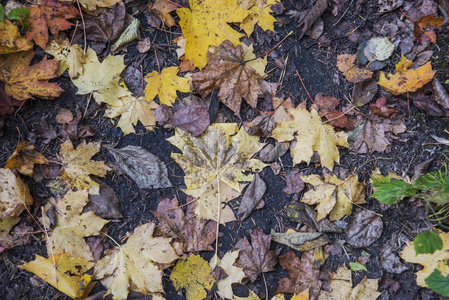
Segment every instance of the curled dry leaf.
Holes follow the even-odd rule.
[[[25,141],[18,145],[14,152],[7,161],[4,168],[11,169],[16,169],[22,174],[31,177],[33,174],[34,164],[47,164],[48,160],[39,152],[35,149],[34,145],[26,141]]]
[[[25,208],[25,206],[31,206],[33,203],[33,199],[31,195],[28,187],[19,177],[14,174],[11,170],[7,169],[0,168],[0,186],[2,187],[0,190],[0,218],[8,217],[12,217],[19,216]]]
[[[240,221],[244,220],[250,215],[253,210],[261,208],[265,205],[262,199],[264,195],[267,188],[266,184],[260,177],[258,173],[256,173],[252,182],[248,185],[240,203],[237,213]]]
[[[47,81],[58,76],[55,73],[58,68],[59,62],[56,60],[49,60],[45,59],[31,66],[29,65],[35,55],[35,51],[29,50],[29,51],[13,53],[6,57],[0,57],[0,65],[2,66],[0,70],[0,81],[4,81],[6,94],[13,97],[18,100],[22,100],[33,99],[33,96],[50,99],[58,97],[64,90],[57,85],[59,84]]]
[[[242,268],[247,277],[253,282],[254,282],[261,273],[273,271],[277,261],[277,257],[282,249],[269,250],[271,242],[271,235],[265,235],[261,229],[257,228],[250,233],[251,243],[248,241],[247,237],[240,238],[236,241],[235,248],[241,250],[239,256],[234,265]]]
[[[239,115],[242,101],[245,100],[251,107],[256,108],[259,95],[263,94],[263,77],[252,67],[248,63],[244,63],[244,50],[242,46],[233,46],[232,41],[226,40],[212,53],[208,52],[208,64],[205,69],[192,75],[192,85],[197,89],[204,99],[215,89],[219,90],[217,98],[233,111],[237,115]]]
[[[371,79],[373,72],[363,68],[356,67],[354,64],[357,55],[347,54],[342,54],[337,56],[337,66],[339,70],[343,73],[348,81],[352,83],[357,83],[361,82],[365,80]]]
[[[118,149],[107,145],[106,148],[116,160],[119,166],[126,174],[132,178],[141,189],[155,189],[171,187],[172,185],[168,177],[168,172],[165,163],[159,158],[144,148],[136,146],[128,146]]]
[[[381,218],[370,211],[366,210],[361,210],[356,214],[352,216],[345,230],[345,234],[347,242],[352,246],[356,248],[361,248],[370,246],[373,243],[379,238],[383,230],[383,223]]]
[[[163,23],[169,27],[175,26],[176,24],[174,18],[169,13],[178,9],[178,6],[171,2],[164,0],[155,0],[155,2],[151,4],[149,2],[148,6],[152,11]]]
[[[312,26],[316,21],[326,10],[328,6],[327,1],[325,0],[317,0],[314,6],[307,13],[304,18],[299,24],[296,28],[298,28],[302,27],[301,31],[299,35],[299,39],[301,39],[304,35]]]
[[[159,203],[156,211],[152,211],[153,215],[160,221],[156,229],[156,234],[174,238],[174,241],[182,243],[182,252],[214,251],[212,244],[216,238],[216,222],[207,220],[198,219],[193,211],[194,206],[191,204],[187,206],[187,211],[185,214],[179,204],[178,200],[175,196],[173,199],[166,198],[161,200]],[[188,197],[187,202],[193,201],[191,197]]]
[[[443,117],[449,117],[449,95],[444,87],[437,78],[434,78],[432,82],[427,84],[415,93],[410,95],[414,105],[426,111],[429,115]]]

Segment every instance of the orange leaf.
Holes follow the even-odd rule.
[[[25,141],[19,144],[14,152],[5,164],[4,168],[13,169],[17,169],[20,173],[28,176],[32,176],[35,163],[36,164],[47,164],[48,160],[39,152],[35,149],[34,145]]]
[[[34,95],[43,98],[51,98],[58,97],[64,90],[59,87],[57,83],[49,83],[48,80],[56,77],[55,72],[58,68],[59,62],[55,60],[44,60],[31,66],[29,66],[35,54],[33,50],[14,53],[5,58],[0,58],[0,81],[5,82],[5,90],[7,94],[19,100],[32,99]]]
[[[431,63],[429,62],[417,69],[408,69],[411,65],[411,61],[410,61],[402,55],[401,61],[396,65],[396,74],[388,74],[388,79],[384,72],[380,72],[378,84],[385,88],[388,91],[395,95],[399,95],[408,92],[414,92],[432,80],[434,76],[435,72],[432,70]]]
[[[422,40],[427,41],[431,41],[432,43],[436,43],[436,35],[432,28],[434,28],[442,26],[443,20],[441,17],[436,18],[435,19],[433,14],[426,16],[419,19],[419,21],[414,22],[414,30],[413,32],[416,38],[419,42],[422,42]]]
[[[354,65],[355,59],[356,59],[356,55],[347,54],[337,55],[337,66],[339,70],[343,73],[348,81],[352,83],[357,83],[371,78],[373,73],[373,72],[368,70],[364,68],[359,68]]]
[[[49,29],[53,35],[61,31],[69,29],[73,24],[67,21],[66,19],[70,19],[78,16],[80,12],[72,5],[72,1],[42,0],[38,6],[33,6],[29,7],[30,14],[29,27],[27,34],[27,40],[33,40],[44,50],[49,38],[48,31]]]

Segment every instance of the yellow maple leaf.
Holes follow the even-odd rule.
[[[170,67],[162,70],[160,75],[156,70],[146,76],[145,79],[147,83],[145,90],[145,97],[148,102],[152,101],[158,94],[159,96],[160,103],[170,106],[175,102],[177,96],[176,91],[178,91],[186,93],[191,91],[188,79],[177,76],[178,68],[176,67]]]
[[[45,258],[36,254],[35,260],[29,262],[19,266],[20,268],[33,273],[63,293],[74,299],[80,299],[91,281],[92,275],[84,275],[87,271],[93,267],[94,263],[88,261],[82,258],[69,256],[66,252],[49,258]]]
[[[401,258],[408,262],[423,265],[423,269],[415,273],[417,277],[416,276],[416,281],[419,286],[423,287],[427,287],[425,280],[436,268],[441,272],[442,276],[445,276],[449,274],[449,267],[447,264],[449,253],[448,254],[449,244],[449,232],[447,233],[441,233],[439,236],[443,242],[443,246],[441,250],[437,250],[432,254],[416,254],[413,243],[411,242],[406,242],[407,246],[404,248],[400,254]]]
[[[207,294],[206,290],[211,290],[214,283],[215,283],[215,279],[212,273],[212,269],[202,257],[198,255],[192,254],[187,259],[181,260],[174,267],[170,277],[176,290],[183,288],[186,288],[186,296],[187,300],[201,300],[206,298]]]
[[[87,55],[89,63],[84,64],[83,74],[76,79],[72,78],[72,81],[78,89],[77,94],[83,95],[92,93],[95,100],[99,103],[103,102],[113,106],[120,104],[120,98],[132,94],[123,87],[119,85],[120,75],[125,67],[124,62],[124,56],[107,56],[101,64],[99,61],[96,52],[90,48],[87,51]]]
[[[207,53],[210,46],[218,46],[226,40],[230,40],[235,45],[241,44],[239,39],[244,35],[232,29],[228,23],[242,22],[249,13],[238,6],[235,0],[189,0],[190,8],[182,8],[177,10],[177,13],[180,18],[180,24],[183,34],[186,39],[185,54],[185,58],[191,60],[195,66],[201,69],[205,67],[207,63]]]
[[[312,108],[311,112],[298,107],[287,110],[291,120],[279,123],[272,133],[272,137],[280,142],[293,141],[291,148],[291,153],[293,157],[293,163],[296,164],[303,162],[309,163],[314,151],[318,152],[322,166],[332,170],[335,162],[339,163],[339,152],[337,146],[341,146],[348,147],[347,134],[343,132],[335,132],[334,127],[326,123],[323,123],[317,111]]]
[[[45,209],[49,209],[52,205],[55,209],[56,222],[52,231],[48,232],[50,241],[47,244],[47,254],[68,253],[72,256],[77,257],[82,257],[88,260],[94,260],[92,253],[84,238],[93,235],[99,235],[102,228],[108,221],[96,216],[94,211],[90,211],[81,215],[83,209],[89,200],[87,191],[79,191],[75,192],[70,189],[63,198],[58,201],[51,199],[51,203]],[[43,222],[48,227],[49,225],[45,219]]]
[[[27,41],[26,37],[20,35],[18,27],[10,22],[9,20],[3,18],[3,25],[0,25],[0,55],[5,54],[21,51],[25,51],[33,48],[34,43],[31,41]]]
[[[112,106],[108,108],[105,112],[104,116],[110,118],[114,118],[118,116],[122,116],[116,126],[120,127],[125,135],[135,132],[133,125],[136,125],[139,120],[145,128],[154,131],[154,127],[156,123],[153,110],[159,106],[153,101],[150,102],[146,101],[144,97],[137,98],[133,96],[126,96],[121,98],[117,106]]]
[[[0,218],[18,216],[25,210],[25,206],[29,206],[33,204],[33,199],[30,193],[28,186],[17,176],[9,169],[0,168]]]
[[[388,91],[395,95],[399,95],[408,92],[415,92],[433,79],[435,73],[432,69],[431,63],[428,62],[419,68],[415,70],[409,68],[412,66],[412,62],[402,55],[401,59],[396,66],[396,74],[388,74],[388,79],[383,71],[380,71],[378,84],[385,88]]]
[[[367,279],[365,276],[362,280],[358,285],[353,288],[352,285],[351,271],[344,266],[337,268],[337,273],[331,274],[330,291],[321,290],[318,299],[321,300],[339,300],[343,299],[360,300],[375,300],[381,293],[377,291],[378,287],[378,279]]]
[[[225,254],[221,260],[219,259],[216,260],[215,256],[210,260],[209,265],[212,270],[217,266],[223,269],[227,276],[217,281],[217,292],[220,297],[224,299],[232,299],[233,295],[232,288],[233,283],[240,284],[246,276],[242,268],[234,266],[235,261],[238,257],[240,249],[236,251],[230,251]]]
[[[181,150],[182,154],[172,152],[172,157],[181,167],[185,173],[185,182],[187,186],[185,193],[193,197],[200,198],[196,202],[195,213],[200,217],[217,221],[217,200],[219,206],[224,203],[238,196],[241,192],[240,181],[252,181],[254,175],[250,174],[244,175],[245,171],[261,171],[266,165],[252,156],[264,147],[265,143],[259,143],[259,137],[248,135],[245,130],[239,130],[237,124],[231,123],[217,123],[210,126],[206,132],[196,137],[178,128],[175,129],[175,135],[167,140]],[[219,222],[223,223],[235,220],[232,210],[228,206],[224,206],[231,212],[227,214],[223,208]]]
[[[24,141],[16,147],[15,151],[7,161],[4,168],[12,169],[16,169],[22,174],[31,177],[33,174],[34,164],[47,164],[48,160],[39,152],[35,149],[34,145],[26,141]]]
[[[278,21],[269,13],[272,13],[271,6],[277,3],[280,3],[280,0],[255,0],[257,1],[238,0],[238,5],[244,9],[248,11],[248,16],[241,22],[240,26],[245,32],[249,37],[254,30],[254,26],[257,24],[265,31],[269,30],[274,31],[274,22]]]
[[[59,156],[62,163],[62,167],[59,175],[68,185],[70,187],[74,189],[83,190],[89,189],[89,194],[99,194],[99,184],[91,179],[89,175],[94,175],[104,177],[110,169],[103,161],[92,161],[91,158],[100,151],[100,142],[92,142],[87,145],[84,140],[75,150],[71,141],[69,139],[61,145]]]
[[[94,275],[95,279],[100,280],[108,289],[107,294],[112,294],[114,299],[127,299],[129,290],[136,291],[146,295],[150,293],[163,293],[162,279],[163,273],[157,264],[169,264],[178,258],[170,243],[171,239],[159,237],[153,237],[153,232],[155,227],[155,223],[146,223],[135,228],[134,233],[130,236],[125,244],[117,247],[106,252],[106,256],[97,262]]]
[[[352,214],[352,204],[362,204],[366,203],[365,198],[365,185],[358,181],[358,176],[355,174],[351,174],[343,181],[339,179],[334,175],[325,175],[324,180],[323,181],[319,175],[300,176],[304,182],[313,186],[313,189],[308,190],[301,199],[301,201],[307,204],[312,205],[318,204],[316,208],[317,212],[317,222],[324,218],[330,213],[329,220],[332,221],[339,220],[345,216]]]
[[[55,57],[55,59],[60,60],[59,67],[55,73],[59,76],[67,69],[69,69],[69,75],[72,79],[83,73],[83,64],[88,62],[87,56],[78,44],[72,44],[66,39],[62,41],[53,40],[46,46],[45,51]]]

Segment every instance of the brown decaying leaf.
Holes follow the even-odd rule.
[[[405,264],[401,262],[397,253],[397,248],[394,240],[388,240],[383,246],[381,249],[380,254],[382,266],[383,269],[390,273],[395,273],[399,274],[409,269]]]
[[[54,36],[59,32],[69,29],[73,24],[67,21],[67,19],[76,18],[79,14],[79,10],[73,6],[72,1],[42,0],[37,6],[35,5],[29,7],[30,14],[29,23],[29,28],[27,32],[27,40],[33,40],[44,50],[49,38],[48,31],[49,29]]]
[[[252,121],[244,123],[245,130],[246,130],[248,134],[252,135],[256,135],[262,137],[269,137],[276,124],[276,122],[273,117],[273,112],[263,112],[263,113],[252,120]]]
[[[299,24],[296,28],[302,27],[302,29],[300,33],[298,38],[301,39],[304,35],[320,16],[324,13],[328,6],[327,1],[328,0],[317,0],[313,8],[308,11],[305,17]]]
[[[400,289],[401,285],[398,281],[395,280],[387,274],[384,274],[381,279],[380,283],[380,287],[385,290],[391,295],[393,295]]]
[[[97,179],[93,180],[100,184],[100,191],[99,195],[89,195],[89,200],[88,204],[84,208],[83,213],[91,211],[95,211],[95,214],[102,218],[109,219],[119,219],[124,217],[120,212],[120,201],[115,192],[115,191],[103,182]]]
[[[174,19],[170,14],[170,12],[174,11],[179,7],[171,2],[164,0],[155,0],[153,4],[148,4],[148,6],[152,11],[163,23],[169,27],[175,26],[176,24]]]
[[[388,100],[384,97],[380,97],[382,98],[377,99],[375,103],[370,103],[370,108],[371,112],[377,115],[387,118],[394,118],[400,111],[400,109],[395,107],[392,105],[386,105],[386,100]]]
[[[252,182],[248,185],[240,203],[237,213],[240,221],[244,220],[250,215],[253,210],[262,208],[265,205],[262,199],[264,195],[267,188],[265,182],[261,179],[259,174],[257,172],[254,177]]]
[[[297,222],[303,223],[310,227],[315,229],[319,232],[327,232],[340,233],[343,231],[327,219],[323,219],[317,222],[317,215],[316,211],[311,208],[306,204],[301,202],[296,202],[289,205],[285,208],[286,213],[290,220]]]
[[[85,15],[85,23],[86,37],[87,39],[96,43],[107,43],[112,41],[119,37],[119,36],[123,31],[125,27],[126,14],[126,10],[125,6],[123,2],[119,2],[119,3],[113,6],[112,9],[104,8],[98,9],[95,16]]]
[[[287,185],[283,190],[283,192],[290,195],[293,194],[297,194],[301,192],[304,189],[305,185],[303,181],[300,176],[304,174],[300,173],[298,168],[294,168],[289,170],[288,170],[285,178],[287,183]]]
[[[204,105],[196,104],[191,104],[173,112],[168,106],[163,104],[156,108],[155,112],[154,112],[156,120],[160,123],[165,124],[169,124],[173,126],[177,126],[183,130],[189,132],[194,136],[198,136],[204,132],[209,127],[210,123],[210,117],[208,111]]]
[[[80,139],[91,136],[95,135],[95,127],[90,125],[85,125],[81,124],[82,114],[80,111],[77,111],[76,117],[71,121],[67,123],[60,126],[58,132],[58,136],[63,140],[69,140],[67,139],[73,140]]]
[[[193,211],[193,204],[188,205],[186,213],[179,207],[179,203],[176,197],[172,199],[166,198],[160,200],[156,211],[151,211],[159,221],[157,228],[156,226],[155,236],[162,236],[171,237],[182,244],[182,252],[214,251],[212,244],[216,238],[216,222],[210,220],[198,219]],[[193,198],[188,196],[186,202],[191,202]]]
[[[9,233],[14,226],[21,220],[20,217],[5,217],[0,219],[0,253],[2,252],[2,248],[5,249],[9,249],[14,247],[26,245],[32,241],[31,234],[27,234],[34,231],[33,227],[23,224],[19,225],[14,228],[14,234],[10,235]]]
[[[302,252],[307,251],[313,250],[328,243],[329,239],[325,236],[321,236],[321,233],[311,232],[297,232],[291,229],[287,230],[287,232],[283,233],[278,233],[271,229],[271,235],[273,241],[287,246]]]
[[[277,261],[277,257],[282,249],[269,250],[271,242],[271,235],[265,235],[261,229],[257,228],[250,233],[251,240],[251,244],[246,237],[240,238],[236,241],[235,248],[241,250],[239,256],[234,265],[242,268],[247,277],[253,282],[254,282],[261,273],[266,272],[273,271]]]
[[[238,116],[243,98],[251,107],[256,108],[259,95],[263,93],[262,85],[263,77],[257,73],[257,71],[244,62],[244,51],[242,45],[234,46],[228,39],[215,49],[214,53],[208,52],[208,64],[203,70],[192,75],[192,83],[196,90],[205,98],[215,89],[219,90],[217,97],[222,102],[228,107]]]
[[[31,177],[33,174],[34,164],[47,164],[48,160],[39,152],[35,149],[34,145],[26,141],[25,141],[18,145],[14,152],[7,161],[4,168],[12,169],[16,169],[22,174]]]
[[[377,152],[382,153],[384,152],[389,153],[391,150],[391,140],[397,135],[406,131],[406,125],[400,120],[394,120],[388,119],[375,115],[370,115],[359,125],[354,127],[353,133],[355,137],[351,146],[354,151],[361,154]],[[359,117],[359,121],[363,119]]]
[[[349,123],[347,116],[344,113],[337,110],[336,107],[340,104],[341,100],[330,96],[325,96],[320,92],[315,95],[314,106],[317,110],[320,116],[326,118],[331,125],[341,128],[352,129],[352,127]]]
[[[168,172],[165,163],[158,157],[142,147],[130,145],[122,148],[114,148],[110,146],[105,146],[118,163],[119,167],[129,176],[132,178],[141,189],[154,189],[171,187],[172,185],[168,177]]]
[[[6,58],[0,57],[0,65],[2,66],[0,70],[0,81],[5,82],[5,90],[7,94],[19,100],[33,99],[33,96],[50,99],[59,96],[64,90],[59,87],[57,83],[51,83],[47,81],[58,76],[54,73],[58,68],[59,62],[55,60],[49,60],[45,59],[31,66],[29,66],[35,54],[35,52],[31,50],[23,52],[19,52],[11,54]]]
[[[309,288],[310,295],[310,299],[316,299],[321,287],[322,282],[319,278],[319,270],[313,269],[312,267],[313,255],[313,251],[303,252],[300,260],[293,252],[289,250],[287,254],[280,256],[279,261],[282,267],[288,270],[289,277],[280,279],[278,288],[276,293],[299,293]]]
[[[266,163],[271,162],[273,162],[277,160],[285,154],[290,148],[290,142],[276,142],[274,147],[272,144],[268,144],[265,148],[263,148],[259,155],[259,159]]]
[[[429,115],[443,117],[449,117],[449,95],[444,87],[437,78],[434,78],[432,83],[427,83],[423,88],[419,89],[416,93],[411,93],[410,97],[413,101],[414,105],[426,111]]]
[[[433,30],[433,28],[440,27],[443,23],[443,19],[440,17],[435,17],[432,13],[431,15],[425,16],[414,22],[414,28],[413,33],[415,37],[420,43],[424,40],[425,41],[429,41],[433,43],[436,43],[436,34]]]
[[[357,67],[354,65],[356,58],[356,54],[342,54],[337,56],[337,66],[339,70],[343,73],[348,81],[352,83],[357,83],[361,82],[365,80],[371,79],[373,72],[366,69]]]
[[[13,114],[15,109],[14,107],[18,107],[22,105],[24,101],[20,101],[15,99],[7,94],[5,89],[5,85],[1,80],[0,82],[0,116],[2,116],[8,114]]]
[[[352,216],[345,230],[346,241],[352,246],[356,248],[361,248],[370,246],[373,243],[379,238],[383,230],[383,223],[381,218],[370,211],[366,210],[362,210]]]
[[[377,82],[373,79],[369,79],[355,84],[354,89],[352,94],[354,103],[357,106],[362,106],[370,102],[374,97],[377,92],[378,88]]]

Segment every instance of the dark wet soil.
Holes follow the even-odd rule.
[[[353,14],[355,1],[347,1],[336,18],[328,11],[323,15],[325,33],[331,42],[329,47],[321,47],[316,41],[306,37],[300,40],[292,36],[275,49],[275,53],[280,57],[288,58],[281,93],[292,98],[296,105],[309,98],[296,73],[300,74],[306,88],[312,97],[319,92],[342,99],[350,98],[353,87],[335,67],[337,54],[356,52],[358,42],[352,42],[342,34],[345,26],[359,27],[360,37],[378,21],[379,15],[365,13],[362,18]],[[124,218],[118,222],[112,222],[107,233],[118,240],[139,225],[156,219],[150,211],[156,210],[160,198],[180,195],[182,203],[186,199],[181,190],[183,186],[183,172],[169,156],[175,149],[166,139],[174,133],[158,126],[153,133],[138,125],[135,133],[125,136],[112,123],[110,119],[102,117],[105,108],[99,106],[92,101],[82,122],[95,127],[95,136],[86,139],[109,144],[118,142],[117,148],[132,145],[142,146],[158,156],[167,164],[174,188],[158,190],[140,190],[136,184],[122,176],[107,175],[105,183],[112,187],[121,201],[120,208]],[[432,117],[411,104],[402,108],[408,131],[392,142],[391,153],[361,155],[346,149],[341,150],[340,167],[356,174],[369,186],[370,173],[377,167],[384,173],[390,171],[400,174],[413,175],[414,166],[430,158],[434,160],[429,170],[435,170],[442,166],[449,152],[449,147],[442,145],[425,145],[432,142],[431,134],[443,137],[448,136],[444,129],[449,127],[449,119]],[[366,266],[369,272],[354,272],[354,282],[358,283],[363,277],[380,278],[386,273],[401,284],[401,288],[394,294],[389,295],[390,299],[435,299],[439,297],[428,290],[422,290],[416,285],[414,273],[418,268],[411,265],[409,270],[399,274],[388,273],[381,268],[380,248],[388,241],[398,239],[402,234],[411,241],[420,229],[428,227],[429,222],[418,219],[409,202],[402,202],[385,210],[375,199],[367,197],[368,204],[363,206],[383,215],[384,230],[381,237],[370,247],[359,249],[346,248],[346,253],[340,257],[331,256],[322,267],[335,270],[344,263],[356,261],[363,250],[372,256]],[[39,127],[44,118],[53,126],[55,117],[61,108],[67,108],[75,114],[86,109],[87,97],[75,95],[76,89],[66,75],[55,80],[65,91],[59,98],[52,100],[37,99],[26,103],[16,114],[5,117],[5,123],[0,132],[0,166],[4,164],[19,142],[30,138],[30,134]],[[252,228],[261,228],[267,235],[272,228],[277,231],[298,225],[286,217],[284,208],[293,198],[281,191],[286,185],[284,177],[286,171],[294,166],[288,152],[281,158],[283,169],[280,175],[274,175],[269,167],[260,174],[268,187],[264,200],[265,207],[252,213],[250,217],[243,222],[230,223],[220,229],[223,234],[218,246],[220,256],[233,248],[236,238],[245,236]],[[46,256],[45,244],[40,234],[33,234],[33,242],[27,245],[8,250],[0,254],[0,299],[69,299],[47,284],[32,285],[30,280],[32,275],[18,268],[20,264],[33,260],[36,254]],[[148,52],[142,64],[144,75],[155,69],[179,65],[173,48],[163,47],[156,56],[153,50]],[[288,25],[276,28],[276,33],[268,35],[257,29],[254,47],[258,55],[276,45],[296,24],[290,20]],[[181,30],[163,31],[149,28],[143,14],[136,14],[142,25],[142,36],[149,37],[157,44],[168,44]],[[288,273],[277,264],[275,272],[266,273],[269,295],[273,296],[277,288],[279,278],[286,277]],[[263,281],[259,279],[253,283],[235,287],[235,294],[246,297],[249,288],[264,298],[265,290]],[[448,57],[449,47],[441,47],[435,54],[439,60],[437,75],[443,83],[448,78],[449,68],[440,61]],[[35,198],[45,199],[51,196],[49,189],[43,184],[24,178]],[[53,141],[47,147],[38,139],[35,146],[47,157],[59,152],[60,141]],[[125,55],[126,65],[132,65],[141,58],[133,42]],[[176,292],[167,276],[164,280],[166,299],[185,299]],[[299,168],[306,174],[321,174],[321,168],[316,168],[312,165],[300,164]],[[282,71],[269,62],[267,70],[274,69],[268,81],[277,82]],[[297,5],[294,0],[285,0],[286,11],[277,18],[289,20],[285,13]],[[112,156],[103,149],[94,159],[114,162]],[[344,240],[344,234],[329,234],[331,241]],[[287,253],[287,247],[272,242],[271,248],[282,248],[281,255]],[[202,256],[207,259],[212,258],[213,252],[203,252]],[[369,1],[365,4],[368,11],[377,1]],[[105,289],[99,283],[91,294]],[[30,221],[24,215],[23,222]],[[340,19],[339,24],[332,25]],[[250,109],[244,106],[243,111]],[[347,10],[342,19],[342,13]]]

